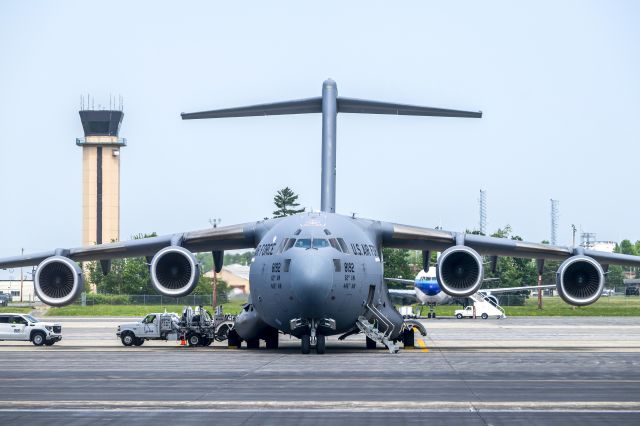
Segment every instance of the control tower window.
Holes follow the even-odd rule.
[[[109,121],[93,121],[86,124],[90,133],[95,134],[109,134]]]

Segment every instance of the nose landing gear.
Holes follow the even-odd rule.
[[[311,351],[311,347],[314,340],[315,342],[315,348],[317,354],[324,354],[326,351],[326,337],[323,335],[316,335],[314,339],[309,335],[302,335],[300,339],[301,339],[301,354],[309,354]]]
[[[315,320],[309,320],[309,334],[303,334],[300,339],[301,339],[301,354],[309,354],[311,349],[312,344],[315,343],[316,354],[324,354],[326,350],[326,336],[322,334],[317,334],[318,322]],[[330,320],[325,320],[326,322]]]
[[[304,354],[309,354],[310,352],[311,339],[309,335],[302,335],[301,338],[301,353]]]

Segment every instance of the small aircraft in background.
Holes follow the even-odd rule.
[[[422,307],[429,306],[429,312],[426,318],[436,318],[435,306],[442,305],[450,305],[461,299],[453,297],[443,291],[438,283],[436,275],[436,267],[430,267],[428,271],[420,270],[414,280],[397,278],[384,278],[388,282],[399,283],[408,286],[413,286],[413,289],[389,289],[389,294],[393,297],[413,299],[422,305],[418,316],[422,316]],[[503,288],[487,288],[477,292],[476,294],[481,294],[483,299],[497,307],[499,306],[498,299],[492,294],[501,293],[514,292],[523,290],[556,288],[556,285],[545,285],[539,286],[527,286]],[[498,278],[485,278],[483,282],[498,280]]]

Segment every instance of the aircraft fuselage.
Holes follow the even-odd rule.
[[[259,318],[267,324],[284,332],[298,336],[307,333],[310,327],[317,326],[317,333],[327,335],[343,333],[353,329],[359,316],[365,312],[368,301],[395,310],[390,304],[383,278],[383,268],[379,244],[372,233],[368,233],[362,223],[357,219],[330,213],[304,213],[283,219],[265,234],[256,248],[255,256],[250,267],[250,285],[252,302]],[[402,317],[394,319],[401,323]]]

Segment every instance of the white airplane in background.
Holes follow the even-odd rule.
[[[405,298],[413,298],[419,302],[422,306],[429,306],[428,318],[436,318],[434,307],[438,305],[446,305],[454,303],[455,298],[442,291],[436,276],[436,267],[430,267],[427,272],[420,270],[414,280],[397,278],[385,278],[385,281],[399,283],[406,285],[413,285],[413,289],[389,289],[389,295]],[[493,288],[483,289],[477,293],[482,293],[489,302],[498,307],[498,300],[491,294],[543,288],[555,288],[557,285],[543,285],[541,286],[527,286],[503,288]],[[490,278],[483,281],[493,280]]]

